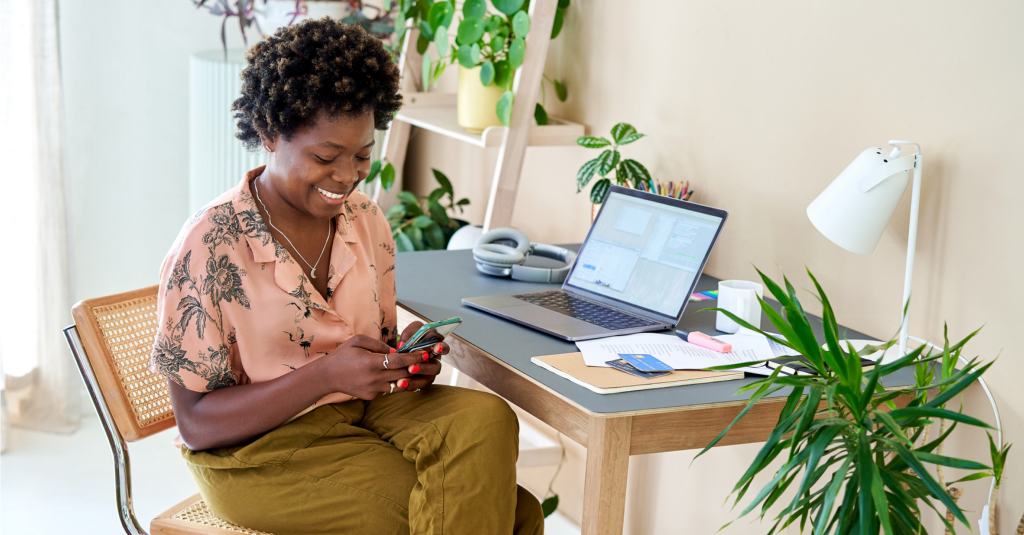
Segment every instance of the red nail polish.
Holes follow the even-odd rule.
[[[396,348],[401,349],[405,342],[403,341],[399,341]]]
[[[407,388],[409,384],[409,383],[408,379],[400,379],[397,384],[398,387],[403,389],[403,390]]]
[[[423,362],[427,362],[429,360],[430,356],[428,352],[424,351],[422,355],[422,358]]]
[[[434,349],[434,353],[441,353],[444,349],[445,348],[444,344],[439,342],[440,343],[435,344]]]
[[[396,349],[394,348],[389,348],[389,353],[395,353],[396,351]]]
[[[420,369],[421,369],[419,364],[413,364],[412,366],[411,364],[409,371],[414,374],[419,373]]]

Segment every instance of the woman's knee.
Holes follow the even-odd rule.
[[[540,503],[534,495],[521,486],[517,486],[517,499],[515,513],[515,521],[513,533],[516,535],[539,535],[543,533],[544,521],[544,514]]]
[[[461,417],[460,427],[474,429],[481,433],[489,433],[518,439],[519,422],[515,413],[504,399],[491,393],[468,389],[459,389],[460,402],[458,411]]]

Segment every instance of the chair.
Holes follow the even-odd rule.
[[[175,425],[166,378],[149,370],[148,363],[157,328],[157,286],[81,301],[71,309],[75,324],[65,328],[64,333],[105,431],[114,457],[117,508],[122,525],[128,535],[147,534],[136,519],[133,506],[129,454],[126,443],[143,439]],[[220,519],[211,513],[200,496],[196,494],[182,501],[152,520],[149,528],[153,534],[179,535],[192,534],[266,534],[234,525]]]

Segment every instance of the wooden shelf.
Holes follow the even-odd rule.
[[[416,127],[431,131],[465,143],[480,147],[500,147],[506,126],[487,127],[482,133],[469,132],[457,124],[456,94],[440,93],[406,93],[406,102],[395,118]],[[585,134],[583,125],[552,117],[549,125],[539,126],[535,124],[530,124],[527,141],[527,146],[554,146],[575,145],[576,139]]]

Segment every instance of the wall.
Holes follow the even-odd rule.
[[[155,284],[161,261],[188,215],[188,56],[195,51],[220,47],[220,20],[182,0],[153,2],[113,0],[101,4],[77,0],[60,4],[60,34],[65,106],[65,156],[72,295],[74,300]],[[228,25],[229,46],[238,46],[237,29]]]
[[[707,271],[722,278],[753,278],[755,265],[774,275],[789,274],[801,289],[810,285],[802,273],[806,265],[821,279],[845,325],[882,337],[898,330],[909,201],[908,193],[875,252],[865,257],[847,253],[818,234],[807,220],[803,209],[860,150],[897,137],[919,141],[926,156],[910,327],[912,334],[939,341],[946,321],[954,339],[984,325],[968,352],[998,360],[987,376],[1000,406],[1007,440],[1024,442],[1024,392],[1018,387],[1024,368],[1017,344],[1024,286],[1018,267],[1024,259],[1024,216],[1018,205],[1024,194],[1024,165],[1016,155],[1024,144],[1024,4],[1008,0],[969,3],[952,1],[852,2],[650,0],[640,3],[591,0],[573,2],[563,35],[551,46],[547,74],[567,80],[571,97],[565,105],[549,102],[549,112],[587,124],[592,133],[605,133],[617,121],[630,121],[649,137],[627,148],[659,177],[691,179],[699,192],[696,200],[727,209],[731,215]],[[734,515],[721,503],[757,449],[750,445],[720,448],[690,466],[691,452],[636,457],[632,460],[626,523],[628,533],[711,533]],[[514,220],[537,240],[581,240],[589,223],[587,201],[574,193],[574,171],[588,156],[586,151],[543,149],[529,152]],[[472,195],[479,223],[486,189],[485,158],[474,150],[424,134],[414,139],[407,171],[413,183],[424,189],[429,166],[450,171],[457,191]],[[1010,534],[1024,511],[1024,463],[1014,451],[1002,485],[1001,532]],[[570,447],[570,463],[556,482],[566,514],[579,518],[583,450]],[[946,452],[987,457],[982,433],[959,433]],[[983,502],[987,481],[967,485],[964,503],[973,522]],[[987,402],[975,391],[965,398],[967,412],[991,420]],[[732,532],[765,532],[743,521]],[[538,482],[552,474],[527,474]]]

